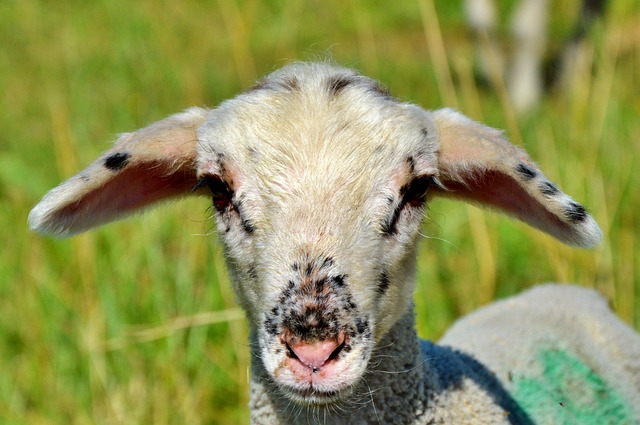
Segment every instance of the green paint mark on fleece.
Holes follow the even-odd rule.
[[[544,350],[539,352],[537,357],[541,368],[542,376],[514,376],[514,387],[513,396],[536,424],[573,425],[627,425],[640,424],[640,419],[635,417],[621,397],[599,376],[588,366],[578,358],[560,350]]]

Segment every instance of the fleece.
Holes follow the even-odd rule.
[[[495,303],[458,320],[439,342],[471,355],[492,371],[518,404],[536,424],[631,425],[640,423],[640,336],[611,312],[606,302],[596,291],[569,285],[548,284],[536,287],[518,296]]]
[[[520,295],[494,303],[460,319],[437,344],[419,339],[415,331],[413,310],[409,311],[380,342],[366,375],[350,399],[340,404],[328,406],[301,406],[279,396],[279,392],[264,370],[258,357],[252,358],[251,419],[254,424],[455,424],[507,424],[530,425],[535,424],[640,425],[640,336],[613,314],[602,297],[594,291],[569,285],[550,284],[537,287]]]

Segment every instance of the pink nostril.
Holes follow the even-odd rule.
[[[345,340],[344,333],[341,332],[336,339],[327,340],[312,342],[304,342],[288,338],[285,338],[285,342],[291,351],[300,362],[309,368],[315,371],[337,356],[344,344]]]

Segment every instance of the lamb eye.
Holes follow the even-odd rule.
[[[391,235],[397,233],[397,224],[401,214],[407,207],[407,206],[415,208],[423,206],[425,203],[428,189],[432,182],[432,176],[423,176],[415,179],[408,184],[402,187],[400,191],[401,196],[401,200],[394,210],[392,214],[382,225],[382,232],[387,235]]]
[[[207,176],[205,182],[211,193],[212,197],[212,201],[215,208],[221,211],[226,209],[232,202],[233,193],[230,187],[220,177],[216,176]]]
[[[403,194],[403,203],[416,207],[422,206],[426,202],[426,198],[428,190],[432,182],[431,176],[423,176],[415,179],[407,186]]]

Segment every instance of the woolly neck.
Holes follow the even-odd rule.
[[[531,425],[533,423],[511,398],[492,372],[469,355],[419,339],[416,332],[414,312],[412,305],[407,312],[391,329],[376,346],[365,374],[349,399],[337,405],[300,407],[281,395],[276,385],[267,374],[259,357],[252,352],[252,375],[250,404],[252,424],[383,424],[478,423]]]

